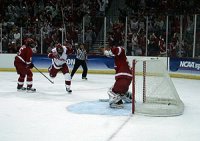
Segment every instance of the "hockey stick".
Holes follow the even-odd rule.
[[[33,67],[40,73],[53,84],[55,83],[51,80],[45,75],[35,66]]]
[[[109,99],[99,99],[99,102],[109,102]],[[171,103],[168,103],[169,106]],[[136,101],[135,102],[136,104]]]
[[[99,99],[99,102],[109,102],[109,99]]]

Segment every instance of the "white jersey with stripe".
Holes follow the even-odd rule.
[[[60,57],[54,58],[53,57],[52,62],[53,66],[57,69],[59,69],[63,66],[62,65],[66,63],[68,57],[67,53],[67,49],[64,45],[63,47],[63,53],[61,55],[57,55]],[[56,48],[53,48],[52,51],[53,54],[58,54]]]

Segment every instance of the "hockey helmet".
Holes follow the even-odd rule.
[[[63,51],[64,51],[62,46],[59,42],[57,45],[56,43],[56,50],[59,55],[62,55]]]
[[[36,44],[35,46],[35,41],[31,38],[27,38],[25,41],[25,45],[32,48],[35,48]]]

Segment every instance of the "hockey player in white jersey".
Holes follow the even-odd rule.
[[[61,71],[63,73],[65,80],[66,91],[69,93],[73,92],[72,91],[70,87],[71,87],[71,77],[69,73],[69,69],[66,62],[69,54],[73,53],[73,50],[71,44],[67,44],[66,46],[63,46],[59,43],[54,46],[56,47],[51,50],[51,53],[48,54],[48,57],[52,59],[52,63],[48,70],[49,72],[50,77],[55,78],[58,72]]]

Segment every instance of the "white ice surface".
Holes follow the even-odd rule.
[[[72,94],[67,94],[64,85],[64,79],[62,74],[58,74],[54,81],[56,84],[52,84],[39,73],[34,73],[34,86],[37,90],[37,93],[31,93],[17,92],[16,87],[18,76],[13,72],[0,72],[0,141],[200,141],[200,80],[172,79],[181,99],[185,105],[185,110],[183,115],[174,117],[149,117],[135,114],[131,115],[131,105],[125,105],[125,109],[119,110],[114,110],[109,108],[108,103],[97,101],[101,98],[107,98],[107,90],[114,82],[114,75],[101,75],[89,74],[87,81],[81,79],[81,75],[76,73],[72,81]],[[45,75],[49,76],[46,72]]]

